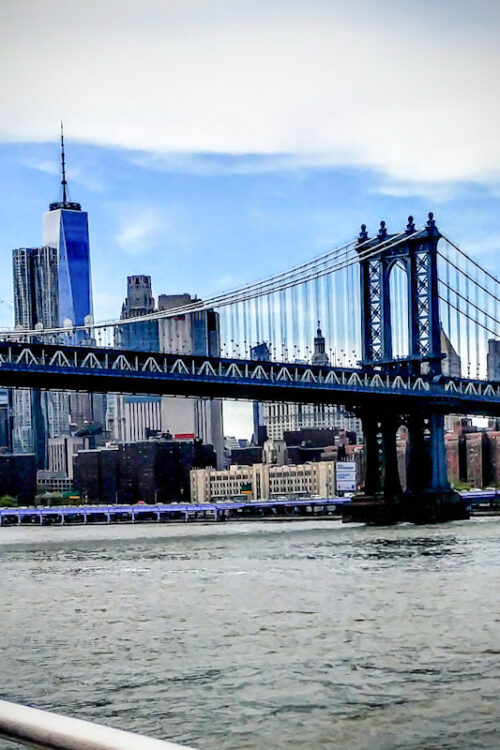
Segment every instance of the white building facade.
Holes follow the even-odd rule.
[[[255,464],[251,466],[232,466],[224,470],[208,469],[192,469],[191,474],[191,498],[194,503],[204,503],[235,498],[246,498],[247,500],[274,499],[278,497],[306,497],[315,496],[323,498],[335,497],[335,461],[322,461],[295,465],[276,466],[267,464]]]
[[[315,404],[279,403],[263,403],[263,422],[267,429],[268,438],[275,440],[282,440],[285,431],[294,431],[306,428],[331,429],[336,428],[342,430],[354,431],[360,437],[362,433],[361,420],[348,414],[343,407],[338,405]]]
[[[120,396],[113,396],[110,404],[108,401],[107,428],[116,442],[134,442],[148,439],[152,431],[164,432],[162,417],[162,397]]]

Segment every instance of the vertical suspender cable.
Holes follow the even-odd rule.
[[[239,302],[235,304],[235,329],[236,351],[238,353],[240,353],[241,347],[241,342],[240,319],[240,304]]]
[[[283,360],[284,356],[286,333],[285,334],[286,327],[286,300],[284,294],[284,290],[279,291],[280,303],[280,359]]]
[[[314,279],[314,286],[315,308],[315,316],[316,320],[321,320],[320,301],[321,297],[320,290],[320,280],[318,276]],[[324,325],[324,321],[323,322]]]
[[[343,291],[343,305],[344,319],[343,342],[343,353],[344,353],[342,365],[343,366],[347,365],[346,359],[348,359],[348,339],[349,341],[348,332],[349,321],[348,314],[348,281],[346,269],[342,271]]]
[[[243,340],[244,356],[247,357],[248,355],[249,331],[249,303],[246,299],[243,303],[243,330],[244,342]]]
[[[297,286],[293,286],[291,292],[291,298],[293,327],[292,338],[293,336],[294,354],[294,358],[300,358],[300,338],[299,321],[300,315],[299,311]]]
[[[464,358],[463,344],[462,339],[461,332],[459,304],[459,299],[460,298],[456,297],[456,309],[455,313],[457,332],[457,340],[458,348],[457,350],[461,358],[462,368],[462,373],[467,372],[465,365]],[[455,274],[455,289],[460,292],[460,278],[458,269],[458,265],[459,259],[457,250],[455,253],[455,265],[457,266]]]
[[[287,289],[283,289],[284,311],[284,333],[285,355],[285,359],[288,360],[288,347],[289,343],[288,338],[288,314],[289,310]]]
[[[324,294],[326,302],[327,331],[328,333],[328,343],[327,347],[330,351],[334,346],[334,333],[332,305],[332,274],[329,274],[324,277]]]
[[[447,315],[447,325],[448,329],[447,334],[450,338],[450,342],[452,339],[451,328],[451,324],[450,287],[450,264],[447,262],[445,262],[445,272],[447,288],[446,287]],[[446,246],[447,250],[449,247],[447,244]]]
[[[478,323],[476,323],[475,326],[476,349],[475,353],[476,361],[476,376],[479,380],[480,374],[480,334],[482,338],[483,331],[480,330]],[[474,318],[479,321],[479,287],[475,284],[475,296],[476,312]],[[478,276],[476,272],[476,280]]]
[[[272,296],[269,292],[266,297],[267,313],[267,342],[270,349],[272,342],[272,311],[271,307],[272,301]]]
[[[302,323],[302,356],[304,360],[306,358],[307,346],[307,335],[308,331],[307,318],[307,302],[306,287],[306,283],[301,285],[302,301],[301,309]]]
[[[312,344],[311,327],[311,295],[310,282],[306,282],[304,286],[305,288],[305,301],[304,314],[305,322],[306,340],[305,344],[306,354]]]

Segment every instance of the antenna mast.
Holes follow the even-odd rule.
[[[63,127],[63,123],[61,120],[61,155],[62,177],[61,183],[63,190],[62,201],[65,206],[67,202],[67,185],[65,169],[65,163],[64,142]]]

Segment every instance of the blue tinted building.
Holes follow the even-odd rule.
[[[90,265],[88,218],[87,212],[82,211],[79,204],[71,204],[53,203],[43,219],[44,244],[56,248],[58,252],[59,270],[59,325],[65,325],[65,321],[71,321],[71,325],[83,325],[87,316],[93,314]]]
[[[115,344],[121,348],[135,350],[159,352],[159,329],[157,320],[147,320],[120,326],[117,331]],[[155,302],[152,291],[151,277],[146,275],[135,275],[127,277],[127,295],[122,307],[121,319],[128,319],[149,314],[155,312]]]
[[[44,214],[43,222],[44,244],[57,249],[59,266],[59,322],[61,326],[70,321],[72,325],[83,325],[87,316],[93,315],[88,222],[88,213],[82,210],[80,204],[68,200],[63,137],[61,132],[62,188],[62,200],[51,204],[48,212]],[[81,340],[84,336],[80,334],[77,338]]]

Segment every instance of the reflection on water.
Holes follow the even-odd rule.
[[[386,529],[342,525],[334,521],[213,525],[10,528],[0,530],[0,597],[2,612],[0,671],[3,697],[194,745],[207,750],[243,750],[248,748],[377,749],[497,748],[500,744],[499,658],[500,650],[500,520],[477,520],[426,528],[405,525]]]

